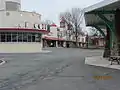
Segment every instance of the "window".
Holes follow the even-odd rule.
[[[31,42],[32,40],[32,34],[30,33],[28,33],[28,42]]]
[[[12,42],[17,42],[17,34],[18,33],[14,32],[12,34]]]
[[[0,42],[41,42],[41,34],[39,33],[33,33],[23,32],[25,33],[19,32],[0,32]]]
[[[1,41],[1,32],[0,34],[0,43]]]
[[[41,40],[41,34],[35,34],[35,42],[40,42]]]
[[[27,42],[27,33],[23,33],[23,42]]]
[[[18,34],[18,42],[22,42],[23,38],[23,35],[20,31]]]
[[[6,41],[5,38],[6,40],[5,36],[5,32],[1,32],[1,42],[5,42]]]
[[[7,37],[7,42],[11,42],[12,39],[11,34],[9,31],[6,35]]]
[[[35,33],[32,33],[32,42],[35,42]]]

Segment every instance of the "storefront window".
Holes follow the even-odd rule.
[[[1,32],[1,42],[5,42],[6,41],[5,38],[6,40],[5,36],[5,32]]]
[[[7,32],[6,37],[7,35],[7,42],[11,42],[12,38],[11,36],[11,32]]]
[[[0,43],[1,41],[1,32],[0,34]]]
[[[32,42],[32,34],[30,33],[28,33],[28,42]]]
[[[0,32],[0,42],[41,42],[41,34],[39,33],[34,33],[24,32],[26,33],[18,32]]]
[[[41,34],[35,34],[35,42],[40,42],[41,40]]]
[[[12,42],[17,42],[17,34],[18,33],[14,32],[12,34]]]
[[[27,42],[27,33],[23,33],[23,42]]]
[[[18,42],[22,42],[23,40],[23,34],[20,32],[18,32]]]
[[[35,42],[35,33],[32,33],[32,42]]]

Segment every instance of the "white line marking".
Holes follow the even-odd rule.
[[[2,63],[0,63],[0,65],[2,65],[6,63],[4,60],[4,58],[1,58],[0,61],[1,59]]]

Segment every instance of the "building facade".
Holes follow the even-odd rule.
[[[60,21],[60,27],[54,24],[50,25],[50,31],[47,35],[43,35],[43,43],[44,41],[43,46],[54,47],[76,47],[76,38],[75,33],[72,29],[71,27],[70,29],[70,25],[69,25],[63,21]],[[84,35],[78,34],[77,42],[77,46],[80,47],[85,47],[86,41],[86,36]]]
[[[67,22],[63,19],[60,21],[60,27],[64,29],[64,32],[65,32],[65,41],[66,41],[66,46],[68,46],[68,47],[76,47],[76,44],[78,47],[85,47],[85,44],[86,44],[86,36],[81,34],[81,33],[77,33],[77,40],[76,40],[76,32],[74,30],[73,26],[70,24],[67,23]],[[76,42],[77,41],[77,42]]]
[[[105,38],[104,37],[100,37],[96,36],[97,37],[93,36],[91,36],[89,37],[90,45],[92,45],[98,47],[104,47],[105,45]]]
[[[54,47],[63,47],[64,42],[65,40],[63,34],[63,30],[56,25],[55,24],[51,24],[53,25],[50,25],[50,32],[48,34],[44,35],[43,36],[43,43],[44,41],[43,46]]]
[[[0,0],[0,52],[3,53],[33,53],[40,52],[42,49],[42,34],[45,33],[43,34],[47,33],[47,26],[44,24],[42,24],[40,23],[41,19],[41,15],[35,12],[22,11],[21,8],[21,0]]]

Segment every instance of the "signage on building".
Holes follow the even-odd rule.
[[[48,25],[44,24],[33,24],[29,23],[26,23],[22,24],[18,24],[17,27],[20,28],[33,28],[39,30],[47,30],[48,29]]]
[[[34,24],[34,28],[37,29],[43,30],[47,30],[47,25],[45,24]]]

